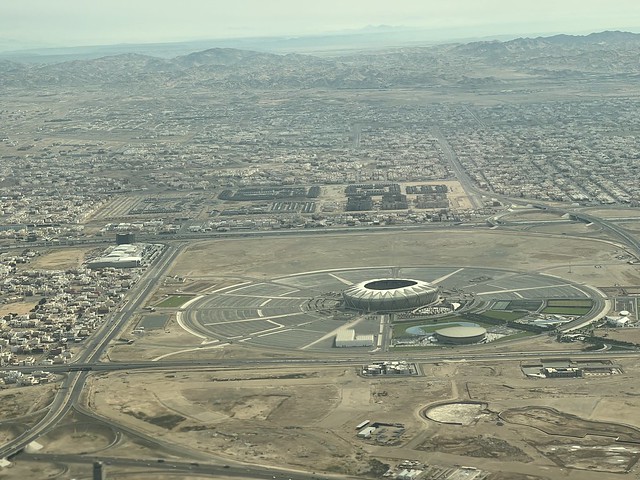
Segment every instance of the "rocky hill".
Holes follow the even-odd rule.
[[[137,54],[124,54],[89,60],[79,60],[50,64],[22,64],[0,59],[0,88],[24,87],[45,88],[56,86],[69,87],[126,87],[131,89],[155,87],[178,88],[245,88],[266,89],[321,88],[343,89],[411,87],[473,83],[499,83],[503,76],[524,75],[540,78],[591,78],[595,76],[639,76],[640,35],[623,32],[602,32],[584,36],[557,35],[551,37],[521,38],[504,42],[496,41],[395,49],[330,58],[296,54],[283,55],[227,48],[216,48],[167,59]]]

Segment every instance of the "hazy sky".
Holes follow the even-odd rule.
[[[0,40],[5,44],[64,46],[121,43],[153,42],[272,35],[299,35],[329,32],[381,24],[399,26],[432,28],[439,31],[438,37],[442,38],[442,30],[451,29],[452,39],[464,36],[539,33],[581,33],[611,29],[625,29],[636,31],[640,28],[640,0],[172,0],[0,0]]]

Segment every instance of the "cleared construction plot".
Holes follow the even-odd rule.
[[[86,247],[84,248],[74,248],[54,249],[46,250],[41,254],[32,259],[27,268],[31,269],[52,270],[63,270],[79,268],[85,260],[87,253],[97,249]]]
[[[259,367],[219,371],[113,373],[93,378],[88,402],[99,415],[110,418],[114,429],[121,425],[192,448],[231,459],[360,476],[379,470],[379,463],[391,465],[405,459],[436,465],[464,465],[512,478],[534,478],[543,466],[546,479],[565,479],[569,468],[579,479],[614,479],[620,473],[633,472],[640,452],[640,421],[633,414],[640,406],[640,393],[626,375],[599,378],[597,390],[578,379],[527,380],[522,374],[517,361],[499,363],[422,363],[423,376],[407,378],[361,377],[355,367]],[[102,449],[113,440],[105,430],[90,430],[84,422],[77,422],[68,435],[54,432],[45,439],[45,448],[61,451],[78,451],[72,435],[88,435],[94,449]],[[354,427],[368,419],[381,431],[368,438],[359,438]],[[104,454],[127,451],[127,438],[104,449]],[[627,358],[624,371],[634,371],[639,362]]]
[[[471,425],[477,422],[483,413],[486,412],[487,404],[479,402],[456,402],[452,403],[447,403],[431,407],[425,410],[424,415],[429,419],[441,423],[460,425]]]

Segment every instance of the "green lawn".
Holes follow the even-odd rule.
[[[591,307],[584,307],[562,306],[550,306],[543,309],[541,313],[547,314],[570,315],[584,315],[588,313],[591,309]]]
[[[516,312],[493,310],[489,310],[478,314],[489,318],[507,321],[513,321],[523,317],[527,314],[526,313],[520,312]]]
[[[508,303],[508,310],[518,310],[537,311],[542,305],[542,301],[534,300],[513,300]]]
[[[188,301],[194,298],[193,296],[183,295],[171,295],[155,306],[161,308],[173,308],[181,306]]]
[[[592,300],[588,299],[551,299],[547,301],[547,307],[576,307],[591,308],[593,304]]]
[[[490,343],[494,343],[508,340],[512,340],[537,335],[536,333],[527,331],[521,331],[515,334],[506,336],[493,341],[493,342]]]

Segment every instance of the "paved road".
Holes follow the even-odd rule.
[[[119,457],[113,457],[98,455],[71,455],[37,454],[29,457],[29,460],[50,463],[57,463],[65,465],[72,464],[92,464],[97,461],[102,461],[104,470],[108,472],[110,467],[128,467],[144,470],[148,472],[179,472],[186,477],[203,475],[246,478],[265,479],[304,480],[316,480],[333,478],[324,475],[307,472],[288,471],[264,466],[254,466],[229,463],[198,461],[181,461],[170,459],[130,459]]]
[[[370,363],[373,358],[377,361],[392,360],[406,360],[411,362],[428,363],[439,363],[445,361],[489,361],[498,359],[518,361],[524,358],[554,358],[560,356],[570,357],[579,356],[596,356],[600,358],[619,358],[631,356],[640,356],[640,349],[634,350],[621,350],[602,352],[588,352],[565,349],[534,351],[529,350],[523,351],[502,352],[462,351],[453,348],[438,350],[434,349],[424,353],[408,350],[404,354],[400,351],[392,353],[377,353],[374,358],[369,354],[356,353],[332,354],[330,358],[308,357],[263,358],[194,360],[166,360],[158,362],[149,361],[131,362],[117,362],[56,366],[56,373],[63,373],[80,368],[87,371],[72,373],[103,372],[146,370],[151,371],[185,369],[193,370],[202,369],[210,370],[241,369],[252,366],[264,368],[285,365],[312,366],[358,366]],[[38,367],[18,367],[24,372],[29,372]]]
[[[459,181],[475,209],[479,209],[485,207],[481,197],[487,194],[476,188],[474,183],[460,162],[455,152],[439,128],[434,128],[432,132],[439,144],[447,161],[453,170],[458,181]]]
[[[89,366],[98,362],[111,341],[116,337],[134,312],[139,309],[142,303],[154,288],[158,280],[178,254],[180,249],[174,246],[168,247],[155,264],[151,266],[144,277],[134,288],[132,293],[133,297],[125,304],[123,308],[104,323],[88,340],[84,350],[77,358],[77,362]],[[82,392],[88,371],[70,371],[62,382],[47,414],[33,427],[0,448],[0,458],[9,457],[19,452],[28,444],[47,432],[57,424],[78,401]]]
[[[628,231],[615,223],[611,221],[602,219],[593,215],[581,212],[571,212],[569,213],[577,219],[588,223],[592,223],[600,226],[611,233],[631,249],[631,251],[636,257],[640,259],[640,240]]]
[[[458,225],[460,222],[437,222],[424,224],[361,226],[355,227],[345,226],[293,229],[263,230],[255,230],[199,233],[195,232],[185,232],[164,235],[139,233],[135,236],[138,243],[166,244],[181,241],[267,237],[296,236],[362,234],[379,233],[387,233],[397,231],[406,231],[437,230]],[[53,248],[73,247],[95,245],[113,245],[113,237],[88,237],[83,238],[64,240],[57,242],[38,242],[18,243],[3,245],[0,249]],[[484,221],[460,225],[462,228],[483,225]]]

